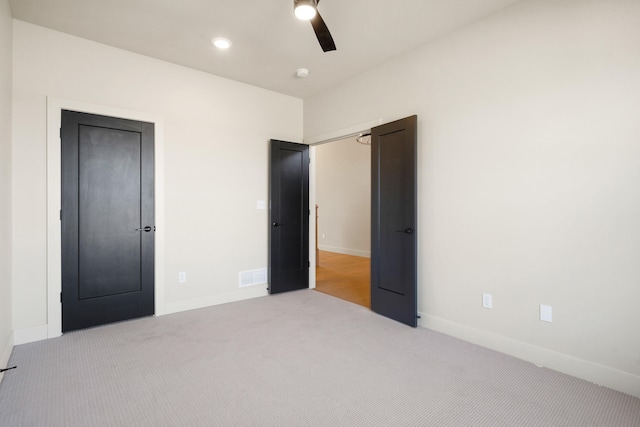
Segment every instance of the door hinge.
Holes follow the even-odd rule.
[[[62,303],[63,302],[62,297],[62,292],[60,292],[60,302]]]
[[[62,210],[60,210],[59,215],[60,219],[59,217],[60,221],[62,221]]]
[[[308,261],[308,266],[310,269],[310,261]]]

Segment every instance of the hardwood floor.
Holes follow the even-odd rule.
[[[316,290],[323,293],[370,308],[370,259],[362,257],[347,255],[324,251],[320,251],[320,262],[316,269]]]

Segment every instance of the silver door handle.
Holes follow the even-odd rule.
[[[143,232],[141,231],[149,232],[151,231],[151,227],[149,226],[147,226],[143,228],[138,228],[134,231],[136,231]]]

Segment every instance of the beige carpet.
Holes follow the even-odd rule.
[[[7,373],[0,387],[0,426],[608,426],[640,426],[640,400],[425,329],[413,329],[374,314],[367,309],[314,291],[305,290],[155,318],[147,318],[67,334],[60,338],[15,347],[10,363],[19,367]]]

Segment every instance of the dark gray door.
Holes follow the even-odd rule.
[[[309,173],[309,149],[307,145],[274,140],[270,140],[270,187],[269,280],[269,290],[271,294],[307,288],[309,284]]]
[[[371,307],[373,311],[411,326],[417,326],[417,197],[416,186],[417,116],[412,116],[404,119],[376,127],[371,130],[372,160],[372,185],[371,278]]]
[[[148,123],[68,111],[62,111],[62,210],[61,214],[62,236],[62,332],[154,314],[154,125]]]

